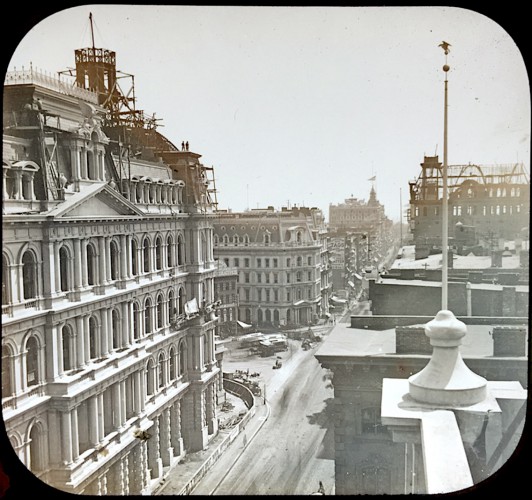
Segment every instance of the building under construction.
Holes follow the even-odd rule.
[[[472,252],[478,255],[487,255],[494,250],[504,250],[505,241],[529,241],[530,176],[522,163],[503,165],[450,165],[447,170],[448,188],[449,243],[456,253],[464,254]],[[443,182],[442,165],[437,156],[425,156],[419,177],[410,183],[410,205],[408,213],[408,220],[416,248],[416,259],[423,258],[432,253],[441,253],[442,227],[442,202]]]
[[[57,488],[73,493],[106,495],[149,494],[162,482],[164,475],[190,452],[201,450],[218,434],[219,395],[223,393],[221,364],[214,343],[217,303],[214,298],[213,222],[216,200],[212,168],[203,165],[185,142],[179,148],[158,132],[156,120],[135,109],[134,85],[125,93],[118,84],[123,75],[116,71],[115,52],[93,46],[75,51],[77,67],[57,77],[30,69],[6,73],[4,84],[3,133],[2,377],[2,416],[13,452],[39,479]]]

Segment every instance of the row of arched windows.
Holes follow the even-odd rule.
[[[176,348],[175,344],[171,346],[167,354],[163,351],[156,356],[151,357],[147,362],[146,371],[146,385],[147,395],[150,396],[162,389],[183,375],[187,371],[186,350],[186,344],[184,340],[181,340]]]
[[[131,272],[133,276],[183,265],[185,261],[185,246],[183,234],[178,234],[176,245],[173,233],[168,235],[164,239],[162,235],[157,235],[154,240],[154,255],[152,259],[152,246],[151,239],[147,235],[139,242],[133,237],[130,246]],[[21,298],[26,301],[37,298],[41,293],[39,289],[40,277],[40,262],[37,254],[32,248],[25,250],[21,257],[22,283]],[[64,243],[59,247],[57,268],[59,275],[59,291],[66,292],[73,289],[74,259],[82,256],[75,256],[73,251],[68,244]],[[98,273],[103,264],[99,258],[99,254],[95,242],[89,241],[86,245],[86,269],[81,271],[86,273],[87,286],[93,286],[99,284],[100,280]],[[11,262],[7,255],[2,253],[2,305],[6,305],[16,302],[11,281]],[[119,242],[112,238],[109,245],[109,280],[114,281],[121,279],[121,256]]]
[[[227,246],[231,243],[235,246],[242,244],[245,246],[249,246],[250,242],[250,237],[246,234],[241,238],[236,234],[231,238],[225,233],[222,238],[222,242],[223,246]],[[214,236],[214,246],[219,246],[220,242],[219,236],[216,233]],[[263,242],[264,241],[265,245],[270,243],[270,235],[265,233]]]

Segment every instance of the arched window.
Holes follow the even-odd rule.
[[[29,459],[27,464],[29,469],[34,472],[38,472],[44,470],[44,455],[43,436],[39,429],[38,429],[37,425],[33,425],[29,435]]]
[[[38,344],[37,339],[32,335],[28,340],[26,346],[26,364],[27,372],[26,377],[27,387],[39,384],[40,372],[39,374]]]
[[[132,239],[131,242],[131,254],[132,270],[132,274],[135,276],[139,275],[138,254],[138,246],[136,240]]]
[[[135,340],[138,340],[140,337],[139,313],[139,307],[138,305],[135,301],[133,304],[133,336]]]
[[[74,368],[72,364],[72,350],[73,346],[72,339],[72,334],[71,330],[69,326],[65,325],[62,329],[62,344],[63,366],[63,370],[66,371],[71,370]]]
[[[158,235],[155,241],[155,266],[156,270],[161,270],[162,268],[163,257],[162,252],[162,238]]]
[[[147,334],[152,333],[152,302],[150,298],[149,297],[145,300],[144,307],[144,313],[145,329],[145,333]]]
[[[8,305],[11,301],[11,286],[9,272],[9,262],[6,256],[3,253],[2,260],[2,305]]]
[[[184,299],[185,301],[184,293],[184,289],[181,287],[178,292],[178,306],[177,304],[178,311],[178,315],[180,315],[184,314]]]
[[[88,285],[92,286],[96,284],[96,252],[94,247],[92,244],[88,244],[86,249],[87,257],[87,279]]]
[[[265,245],[269,246],[268,245],[270,244],[271,240],[270,234],[266,233],[264,236],[264,241]]]
[[[171,324],[175,319],[174,317],[176,314],[175,295],[173,290],[170,290],[169,294],[168,295],[167,318],[167,324]]]
[[[162,294],[159,294],[157,298],[157,329],[159,329],[163,328],[164,324],[164,320],[163,311],[164,307],[163,306],[163,298]]]
[[[91,180],[97,180],[98,178],[96,160],[97,157],[94,155],[93,151],[89,150],[87,152],[87,166],[88,178]]]
[[[165,383],[165,364],[166,366],[165,358],[163,353],[159,353],[158,364],[158,388],[160,389],[164,387]]]
[[[174,243],[172,235],[168,235],[167,238],[166,244],[167,248],[167,267],[170,268],[174,267]]]
[[[154,381],[155,383],[154,370],[155,372],[155,367],[153,359],[150,358],[147,364],[146,373],[146,381],[147,395],[149,396],[154,394],[155,386]]]
[[[266,309],[265,314],[265,319],[267,323],[271,323],[271,311],[268,309]]]
[[[185,261],[185,253],[184,240],[183,236],[179,233],[177,245],[178,255],[178,264],[179,266],[184,265]]]
[[[239,242],[239,238],[238,235],[235,234],[233,237],[233,242],[234,246],[238,246]]]
[[[296,276],[296,282],[301,282],[302,280],[302,275],[301,271],[297,271]]]
[[[280,318],[279,312],[276,308],[276,310],[274,310],[274,316],[273,314],[274,322],[277,324],[279,324]]]
[[[59,261],[60,283],[61,291],[65,292],[69,290],[69,255],[67,250],[65,247],[61,247],[59,251]]]
[[[33,252],[28,250],[24,253],[22,258],[23,274],[23,295],[24,299],[29,299],[36,298],[37,294],[37,265],[36,258]]]
[[[110,262],[111,280],[119,280],[119,251],[117,243],[115,241],[111,241],[110,246]]]
[[[144,270],[143,268],[144,273],[148,273],[150,270],[150,244],[148,238],[145,238],[143,242],[143,260]]]
[[[176,379],[176,351],[173,345],[170,349],[169,354],[169,377],[170,381],[172,381]]]
[[[244,244],[245,246],[249,246],[249,244],[250,240],[248,235],[246,235],[248,234],[244,235]]]
[[[299,245],[302,241],[302,235],[301,231],[297,231],[296,236],[296,241]]]
[[[263,313],[261,309],[258,309],[258,315],[257,313],[258,319],[258,323],[261,324],[263,323]]]
[[[227,234],[224,234],[223,237],[223,245],[226,246],[227,246],[229,242],[229,238]]]
[[[288,324],[291,323],[292,319],[291,321],[291,310],[289,309],[287,309],[286,316],[286,320]]]
[[[112,348],[117,349],[121,347],[120,337],[120,330],[121,324],[119,314],[117,310],[113,309],[112,314],[112,341],[113,343]]]
[[[89,317],[89,356],[91,360],[97,359],[99,356],[99,352],[98,331],[96,319],[93,317]]]
[[[205,235],[202,232],[200,241],[201,249],[200,247],[201,257],[201,261],[205,263],[206,262],[208,261],[208,251],[206,239]]]
[[[185,373],[186,368],[186,345],[184,342],[180,342],[179,347],[179,358],[178,375],[181,376]]]
[[[2,385],[2,398],[10,397],[15,393],[14,389],[12,371],[13,367],[12,362],[12,352],[9,346],[5,345],[2,345],[1,369],[2,379],[1,383]]]
[[[245,311],[245,315],[246,321],[247,323],[251,323],[251,311],[248,307]]]
[[[214,237],[213,242],[214,246],[218,246],[219,244],[219,238],[217,234],[215,234]]]

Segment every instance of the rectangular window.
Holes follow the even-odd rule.
[[[307,258],[307,265],[310,265],[308,266],[312,265],[312,258],[313,257],[309,256]]]
[[[289,290],[286,291],[287,302],[290,302],[291,300],[291,294]]]
[[[274,290],[274,301],[277,302],[278,300],[278,290]]]
[[[270,273],[266,273],[265,276],[265,281],[266,283],[270,283]]]
[[[227,267],[231,266],[230,265],[229,262],[229,258],[224,258],[224,262]]]
[[[270,290],[268,289],[266,289],[266,302],[269,302],[270,300]]]
[[[250,260],[249,258],[245,258],[244,261],[244,267],[249,268],[250,266]]]
[[[270,260],[269,258],[265,258],[265,267],[269,268],[270,266]]]
[[[290,283],[290,274],[288,271],[286,274],[286,279],[287,277],[286,282],[289,283]]]
[[[274,279],[274,283],[278,283],[278,273],[274,273],[273,277]]]
[[[245,273],[244,274],[244,282],[246,283],[250,283],[250,274],[251,273],[247,272]]]
[[[245,291],[245,300],[248,301],[250,300],[250,289],[246,288]]]
[[[308,273],[308,281],[312,281],[312,273],[310,270]]]
[[[234,258],[234,265],[235,267],[239,267],[240,263],[239,262],[239,258]]]
[[[273,260],[273,267],[276,267],[274,268],[278,267],[278,260],[279,259],[275,258]]]
[[[261,258],[257,258],[257,267],[261,267]]]

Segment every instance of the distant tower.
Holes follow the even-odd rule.
[[[370,197],[368,201],[368,206],[375,206],[379,205],[379,203],[376,197],[376,192],[373,185],[372,185],[370,193]]]

